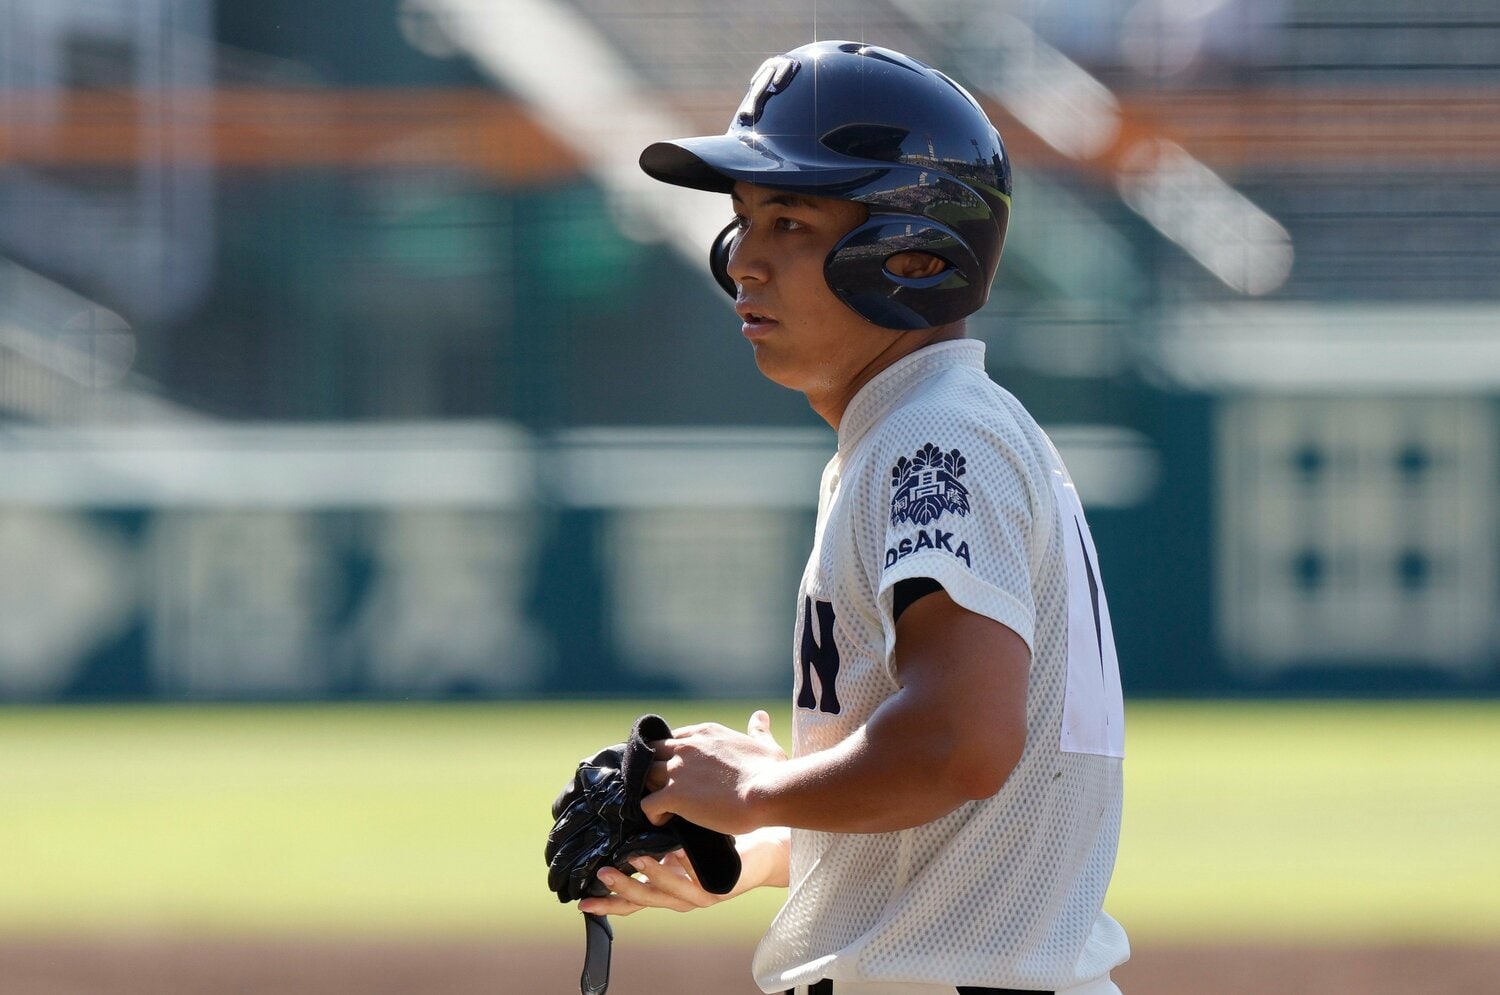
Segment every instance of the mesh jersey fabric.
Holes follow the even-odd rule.
[[[1027,741],[1021,759],[1000,792],[919,827],[893,833],[839,834],[793,829],[788,898],[757,949],[752,968],[757,982],[768,994],[819,980],[914,982],[1034,989],[1061,989],[1104,975],[1130,955],[1126,933],[1101,907],[1116,857],[1122,795],[1122,744],[1116,755],[1062,751],[1060,741],[1068,683],[1069,582],[1060,504],[1051,481],[1067,477],[1060,456],[1021,404],[984,373],[982,343],[962,340],[925,347],[882,371],[855,395],[840,422],[837,452],[823,473],[813,548],[800,585],[794,641],[794,753],[801,756],[828,748],[852,735],[896,690],[892,590],[903,578],[931,576],[964,608],[1000,621],[1020,635],[1032,649],[1027,702]]]

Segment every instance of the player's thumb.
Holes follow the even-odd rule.
[[[771,720],[769,714],[763,710],[756,710],[750,717],[747,728],[748,733],[751,737],[771,745],[777,745],[774,737],[771,732]]]

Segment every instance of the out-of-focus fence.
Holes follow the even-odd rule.
[[[503,422],[447,422],[401,425],[204,425],[174,428],[13,428],[0,438],[0,550],[10,568],[3,583],[0,690],[17,697],[155,695],[168,697],[500,694],[624,689],[699,694],[771,693],[782,681],[791,600],[815,511],[812,504],[831,434],[817,429],[579,429],[540,439]],[[1064,428],[1057,436],[1083,486],[1129,500],[1153,485],[1142,442],[1126,434]]]

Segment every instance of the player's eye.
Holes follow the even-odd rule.
[[[793,231],[802,229],[806,226],[796,219],[788,217],[781,217],[777,219],[776,226],[782,230]]]
[[[733,224],[736,229],[742,231],[748,226],[748,218],[742,215],[735,214]]]

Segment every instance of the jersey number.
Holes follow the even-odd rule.
[[[834,634],[835,613],[831,602],[815,601],[810,597],[805,597],[799,656],[800,682],[797,704],[799,708],[820,710],[826,713],[837,714],[841,711],[836,689],[836,680],[840,665],[840,656]],[[814,638],[813,610],[816,604],[817,630],[822,633],[821,644]],[[815,694],[810,677],[815,671],[821,695]]]

